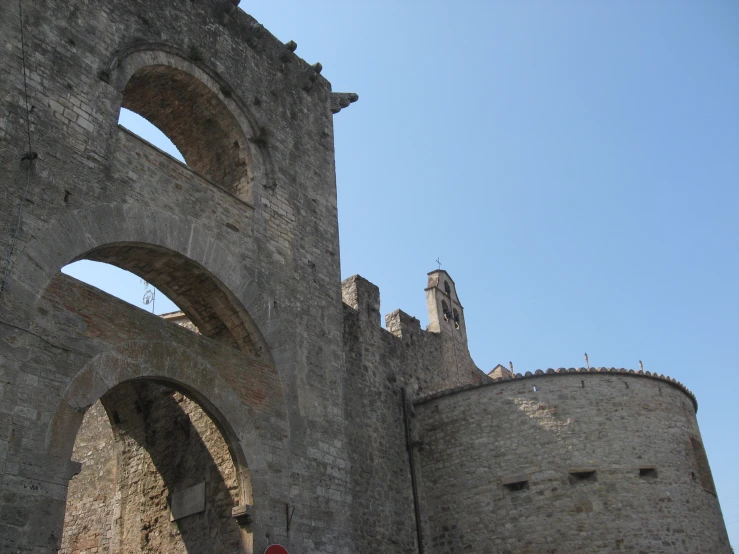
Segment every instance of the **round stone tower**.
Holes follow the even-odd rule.
[[[476,553],[671,552],[731,553],[729,543],[696,419],[697,404],[691,392],[673,380],[647,372],[594,368],[539,371],[472,387],[460,388],[421,399],[415,403],[417,438],[423,443],[417,454],[423,485],[422,494],[427,516],[426,539],[435,554],[466,552]]]

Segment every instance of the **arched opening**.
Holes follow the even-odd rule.
[[[59,274],[46,289],[43,308],[48,314],[60,306],[86,317],[85,336],[101,339],[108,346],[72,379],[52,418],[47,441],[52,456],[81,463],[81,472],[69,482],[61,548],[62,554],[86,551],[151,553],[158,552],[252,552],[253,536],[250,525],[253,476],[265,467],[247,399],[280,398],[268,384],[275,370],[264,340],[242,304],[213,273],[185,255],[163,247],[140,243],[114,243],[96,247],[76,259],[109,264],[130,272],[160,289],[185,315],[174,319],[191,320],[199,334],[222,343],[225,349],[183,337],[181,331],[166,330],[149,316],[127,308],[98,292]],[[244,384],[230,380],[235,370],[246,380]],[[255,473],[250,470],[253,459],[248,456],[256,456]]]
[[[103,291],[132,305],[157,315],[171,314],[180,310],[174,302],[151,284],[128,271],[110,264],[88,260],[80,260],[61,268],[63,273]]]
[[[136,70],[128,81],[123,92],[122,107],[143,117],[164,133],[181,154],[189,167],[216,185],[245,201],[251,201],[251,189],[252,179],[249,169],[249,157],[246,137],[237,120],[219,96],[205,84],[187,72],[167,65],[150,65]],[[225,88],[219,94],[231,95]]]
[[[90,251],[77,258],[109,264],[125,270],[150,283],[172,302],[204,336],[222,342],[269,363],[268,351],[260,333],[248,314],[231,292],[201,265],[180,254],[158,246],[133,243],[118,243],[101,246]]]
[[[247,550],[249,538],[232,516],[233,509],[245,500],[251,505],[251,491],[233,460],[227,443],[214,422],[196,402],[170,384],[147,380],[133,380],[121,383],[108,392],[86,412],[75,442],[72,460],[81,464],[81,471],[69,482],[60,554],[83,552],[124,552],[128,553],[193,552],[227,553]]]

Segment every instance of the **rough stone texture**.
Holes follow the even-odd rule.
[[[715,491],[701,482],[700,474],[711,477],[707,462],[692,446],[701,441],[692,400],[681,388],[662,380],[627,374],[590,372],[549,375],[504,381],[443,395],[416,404],[418,433],[424,444],[418,456],[423,476],[432,551],[439,554],[465,552],[481,553],[662,552],[731,553]]]
[[[115,532],[116,482],[117,462],[113,432],[102,404],[99,400],[86,412],[75,443],[72,459],[81,464],[81,472],[70,480],[67,496],[63,535],[60,554],[70,554],[83,551],[111,552],[110,547]]]
[[[353,497],[346,482],[333,474],[319,447],[344,438],[342,353],[343,314],[341,301],[330,85],[311,65],[290,53],[289,64],[279,61],[285,46],[243,11],[224,14],[217,0],[173,5],[170,1],[97,2],[22,2],[32,144],[39,157],[29,165],[19,159],[27,151],[18,3],[0,1],[0,94],[0,161],[4,170],[1,180],[0,249],[5,260],[28,170],[31,178],[23,219],[0,308],[2,351],[0,415],[0,551],[49,552],[59,547],[71,452],[81,412],[129,375],[144,372],[150,380],[166,377],[212,414],[254,486],[250,549],[261,551],[273,541],[306,552],[354,552],[348,515]],[[144,318],[125,331],[119,328],[127,309],[92,293],[98,305],[85,307],[82,297],[47,306],[49,285],[64,265],[80,258],[101,259],[141,273],[155,286],[163,285],[206,337],[180,336],[166,323]],[[128,104],[175,133],[165,115],[176,106],[172,100],[160,105],[162,119],[150,110],[153,87],[167,73],[193,85],[185,91],[169,90],[216,124],[222,135],[187,144],[187,129],[174,138],[193,167],[187,168],[117,126],[119,107]],[[176,369],[172,358],[192,356],[201,367]],[[295,508],[289,536],[286,529],[285,505]],[[78,401],[68,396],[76,386],[90,393]],[[217,163],[238,164],[222,176],[216,169]],[[346,465],[348,454],[343,447],[333,457]],[[126,255],[121,246],[135,248],[136,255]],[[269,382],[249,376],[263,371]]]
[[[16,1],[0,0],[0,251],[9,270],[0,299],[0,552],[47,554],[60,548],[69,481],[81,468],[72,458],[76,437],[82,463],[103,455],[83,446],[97,443],[102,421],[79,433],[85,411],[102,419],[96,401],[115,406],[116,479],[111,478],[101,457],[97,499],[71,491],[67,550],[74,540],[114,551],[215,551],[214,534],[232,551],[260,552],[276,541],[292,552],[342,554],[416,551],[420,533],[428,553],[493,548],[526,551],[548,544],[548,520],[561,522],[553,547],[568,552],[623,550],[721,552],[726,536],[705,460],[688,392],[658,377],[603,374],[509,377],[496,383],[477,368],[468,353],[464,312],[451,277],[441,269],[428,274],[429,329],[398,309],[379,327],[379,289],[358,276],[340,283],[332,117],[357,97],[332,92],[319,64],[304,61],[230,1],[24,0],[21,20]],[[130,306],[60,273],[62,266],[79,259],[105,261],[138,274],[174,300],[203,336]],[[162,127],[189,161],[187,167],[116,124],[121,106],[128,106]],[[170,523],[166,497],[206,480],[206,511]],[[565,391],[541,404],[527,403],[529,381],[554,389],[583,380],[587,391]],[[228,449],[210,444],[193,406],[212,419]],[[635,477],[640,454],[658,476]],[[569,470],[580,472],[584,482],[569,487]],[[92,506],[99,506],[98,518],[83,523]],[[22,225],[15,231],[25,184]],[[621,508],[649,517],[629,519]],[[402,397],[427,399],[414,407]],[[498,507],[511,495],[508,511]],[[571,423],[557,414],[576,414]],[[586,480],[595,467],[597,481]]]

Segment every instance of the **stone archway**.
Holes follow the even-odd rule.
[[[251,550],[251,536],[233,515],[233,508],[245,504],[239,496],[247,496],[246,505],[253,505],[248,471],[238,470],[229,452],[229,446],[215,424],[192,399],[169,385],[145,379],[138,379],[115,386],[86,412],[75,443],[72,460],[81,465],[79,473],[69,481],[60,554],[71,554],[82,551],[140,554],[200,552],[229,554]]]
[[[259,186],[272,181],[269,151],[263,148],[266,138],[263,130],[239,95],[215,71],[193,60],[192,52],[185,53],[164,44],[145,43],[135,45],[116,56],[109,63],[111,84],[121,93],[121,106],[143,116],[161,130],[177,147],[190,167],[217,185],[246,202],[254,204]]]
[[[245,268],[241,259],[225,244],[217,238],[215,230],[165,211],[132,204],[109,204],[73,212],[52,222],[28,244],[22,256],[18,260],[14,273],[25,277],[15,285],[14,295],[18,303],[28,306],[28,320],[35,310],[45,289],[61,268],[74,261],[87,258],[116,265],[148,279],[153,283],[157,276],[164,277],[166,272],[159,270],[158,264],[165,262],[162,253],[172,257],[175,264],[190,263],[193,271],[210,273],[213,285],[227,295],[227,301],[243,307],[243,314],[248,314],[247,329],[257,331],[252,337],[264,351],[274,351],[280,342],[277,334],[272,341],[271,333],[277,330],[272,324],[269,308],[264,302],[255,282],[254,273]],[[140,248],[137,252],[152,260],[156,256],[156,267],[142,265],[143,260],[136,260],[126,248]],[[162,282],[163,292],[173,296],[172,286]]]
[[[252,481],[254,527],[269,530],[253,540],[258,545],[281,528],[282,500],[287,497],[285,478],[289,464],[290,421],[300,422],[299,403],[285,403],[285,397],[298,398],[293,346],[285,319],[290,312],[276,309],[283,289],[269,285],[260,233],[264,232],[261,215],[243,194],[244,189],[211,182],[206,167],[191,172],[119,128],[105,135],[111,158],[100,173],[84,184],[91,196],[79,194],[52,217],[33,227],[13,263],[11,292],[3,298],[9,320],[3,322],[19,333],[18,341],[41,341],[33,347],[42,352],[23,373],[41,384],[45,401],[19,395],[15,409],[39,424],[12,427],[9,459],[13,465],[4,494],[16,494],[24,507],[10,543],[33,545],[40,552],[54,551],[60,539],[67,483],[75,469],[69,459],[82,416],[92,403],[125,381],[146,380],[184,391],[214,420],[230,449],[235,464]],[[193,343],[165,329],[166,323],[142,322],[142,328],[156,328],[152,337],[138,331],[135,324],[119,330],[117,307],[106,298],[100,308],[90,307],[86,300],[102,296],[71,282],[58,272],[65,264],[84,258],[111,263],[140,275],[174,298],[205,335]],[[112,73],[114,92],[141,109],[150,99],[143,88],[126,90],[127,83],[172,72],[194,86],[194,93],[215,94],[233,117],[237,125],[221,112],[233,132],[239,135],[240,158],[229,158],[228,164],[245,165],[249,182],[264,185],[269,152],[259,146],[258,127],[238,108],[239,99],[210,74],[173,53],[136,50],[127,53]],[[171,374],[173,359],[189,373]],[[304,434],[304,426],[295,424],[296,433]],[[13,362],[24,363],[22,351]],[[247,505],[249,493],[239,492]],[[249,489],[243,476],[241,491]],[[191,78],[207,86],[208,93]],[[140,314],[130,320],[152,317]]]
[[[203,335],[237,348],[254,357],[269,360],[269,351],[259,330],[248,313],[234,296],[219,280],[198,263],[169,249],[147,244],[131,243],[113,243],[99,247],[85,253],[77,258],[107,263],[128,271],[153,284],[178,306]]]
[[[265,453],[250,409],[210,363],[179,345],[166,342],[130,341],[119,347],[95,357],[82,368],[68,385],[52,416],[46,439],[46,455],[55,459],[70,459],[77,435],[87,410],[101,399],[108,410],[121,410],[118,406],[127,405],[121,399],[122,395],[131,394],[131,390],[138,389],[140,397],[150,397],[165,387],[178,391],[194,401],[216,426],[224,440],[232,459],[239,488],[235,505],[236,512],[250,511],[257,526],[259,521],[260,498],[266,498],[270,480]],[[194,477],[185,475],[174,481],[175,469],[162,467],[167,462],[153,454],[151,458],[165,490],[175,490],[178,485],[192,486]],[[155,445],[145,445],[144,436],[146,425],[128,426],[128,434],[143,448],[156,450]],[[251,535],[244,533],[242,539],[243,552],[252,552]],[[172,408],[159,401],[157,413],[173,413]],[[235,523],[224,522],[220,526],[233,528]],[[230,518],[231,514],[223,513],[220,518]],[[117,411],[114,418],[120,424],[119,416]],[[141,387],[149,391],[141,394]],[[172,406],[172,398],[165,399]]]
[[[253,486],[259,475],[267,467],[260,441],[248,408],[214,367],[208,362],[179,344],[156,341],[129,341],[118,347],[97,356],[88,362],[67,385],[55,409],[49,425],[45,441],[48,455],[60,458],[69,458],[84,412],[108,392],[125,381],[148,380],[169,384],[197,402],[214,422],[229,445],[236,465],[244,470],[248,469]],[[247,485],[241,498],[248,498]]]
[[[65,318],[79,316],[84,323],[68,337],[80,351],[97,352],[83,367],[70,376],[50,417],[44,451],[45,465],[54,467],[54,481],[65,487],[71,475],[69,460],[84,414],[95,402],[121,385],[139,382],[155,383],[183,393],[203,410],[219,430],[231,456],[239,485],[238,498],[233,507],[237,514],[248,514],[254,523],[248,528],[260,528],[260,512],[269,513],[269,502],[253,501],[269,498],[275,489],[274,463],[269,468],[261,434],[275,434],[285,438],[289,436],[282,385],[266,341],[244,306],[221,280],[195,260],[164,247],[136,242],[117,242],[90,249],[75,257],[105,261],[133,271],[150,281],[176,300],[205,332],[203,337],[137,309],[110,305],[115,299],[60,273],[45,287],[34,308],[38,313],[51,314],[65,313]],[[52,545],[63,537],[64,496],[60,494],[56,503],[50,505],[47,519],[53,529],[48,540]],[[228,257],[219,258],[217,248],[202,251],[209,263],[221,270],[228,267]],[[162,478],[162,491],[186,486],[160,469],[152,455],[153,462]],[[36,318],[36,329],[50,335],[56,333],[53,316]],[[244,552],[252,552],[254,534],[243,531],[240,540]],[[230,514],[222,515],[232,528],[236,525]],[[249,518],[240,517],[239,523],[245,524]],[[129,316],[117,313],[128,310]]]

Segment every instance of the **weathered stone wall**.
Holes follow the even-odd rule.
[[[345,416],[352,433],[348,434],[349,474],[354,500],[351,508],[357,552],[376,552],[379,544],[388,552],[409,553],[417,551],[416,527],[409,461],[403,416],[402,389],[406,389],[409,397],[420,392],[429,393],[461,384],[479,383],[487,378],[470,359],[465,342],[446,334],[421,331],[419,321],[398,310],[386,316],[387,331],[380,327],[380,301],[378,288],[361,277],[353,276],[343,281],[344,315],[344,348],[347,376],[345,387]],[[455,360],[452,340],[458,341],[458,356]]]
[[[45,315],[39,318],[38,332],[46,331],[52,341],[46,343],[16,329],[4,326],[4,345],[11,345],[16,354],[23,352],[32,354],[25,366],[35,368],[39,384],[54,378],[70,383],[61,402],[40,404],[28,415],[36,420],[51,422],[51,427],[42,433],[33,433],[16,426],[9,454],[10,466],[2,497],[2,509],[6,516],[6,534],[0,535],[2,551],[15,552],[18,547],[9,542],[19,533],[47,523],[51,507],[65,501],[65,488],[56,485],[53,470],[65,470],[67,478],[72,476],[74,466],[55,467],[71,449],[83,412],[99,398],[119,384],[135,379],[162,380],[181,386],[190,394],[196,395],[221,417],[220,426],[235,426],[241,435],[235,435],[235,428],[226,429],[228,443],[237,453],[245,448],[246,456],[241,462],[250,480],[240,493],[250,498],[252,484],[264,501],[255,503],[254,519],[269,529],[270,517],[268,500],[271,483],[265,457],[278,460],[284,450],[280,445],[287,426],[280,404],[281,389],[274,370],[246,357],[240,352],[158,318],[61,274],[47,290],[40,308]],[[159,437],[176,436],[172,429],[165,428],[177,419],[160,413],[151,417],[150,426],[164,425]],[[30,488],[49,508],[36,515],[33,505],[17,493]],[[221,510],[226,525],[234,525],[230,512],[233,502],[230,498],[228,510]],[[58,335],[69,336],[69,347],[61,348],[53,341]],[[167,482],[167,490],[171,490],[185,480],[184,476]],[[23,450],[45,447],[48,454],[40,456]],[[192,436],[209,436],[196,425]],[[52,397],[53,389],[47,385],[43,397]],[[52,359],[54,371],[50,373],[45,362]],[[52,530],[61,538],[61,523]],[[202,470],[192,469],[192,473],[201,476]],[[222,368],[222,373],[214,372],[215,367]],[[185,518],[188,526],[194,518]],[[275,430],[284,429],[277,437]],[[275,524],[283,524],[281,517]]]
[[[342,358],[342,315],[330,84],[318,72],[233,4],[212,0],[174,5],[171,1],[23,1],[25,46],[21,42],[18,2],[0,1],[0,123],[0,249],[5,254],[13,237],[20,199],[29,177],[28,195],[0,310],[2,330],[0,381],[0,550],[48,553],[58,547],[74,434],[63,433],[81,414],[65,405],[68,386],[86,387],[94,401],[119,380],[99,386],[95,376],[106,372],[105,355],[122,368],[135,357],[149,375],[178,375],[200,402],[209,402],[238,415],[228,443],[239,448],[257,438],[262,447],[250,472],[256,478],[252,532],[255,550],[277,541],[306,552],[354,552],[348,516],[353,501],[348,483],[331,468],[348,462],[345,435]],[[116,325],[123,314],[92,293],[101,304],[76,307],[76,299],[46,307],[45,292],[63,265],[84,257],[104,260],[137,272],[176,300],[206,337],[190,342],[174,338],[149,321],[120,332]],[[193,163],[189,169],[118,128],[117,119],[122,104],[137,109],[169,130]],[[181,100],[200,113],[188,131],[166,117],[176,103],[164,102],[152,111],[151,89],[166,75],[183,75],[188,88]],[[192,369],[171,367],[167,353],[188,356],[194,346],[209,362]],[[185,144],[208,116],[218,124],[219,135]],[[248,382],[254,367],[275,371],[277,383]],[[23,45],[32,143],[27,145]],[[235,345],[246,355],[242,359],[223,353]],[[33,162],[20,160],[30,148],[39,156]],[[289,535],[286,526],[286,504],[293,514]],[[328,461],[322,449],[330,443],[335,450]],[[275,414],[271,402],[284,405],[284,414]],[[217,172],[221,162],[234,171]],[[141,360],[145,350],[156,359]]]
[[[692,399],[678,386],[658,378],[609,373],[568,373],[509,380],[442,395],[416,404],[417,432],[424,444],[418,455],[425,486],[425,499],[431,538],[431,551],[437,554],[475,553],[670,552],[694,552],[727,554],[731,552],[715,492],[709,484],[710,469],[693,444],[701,442]]]
[[[99,400],[86,413],[75,443],[72,459],[81,464],[81,472],[70,481],[67,496],[67,508],[65,513],[64,530],[60,554],[70,554],[83,551],[111,552],[110,546],[116,532],[116,515],[117,461],[114,435],[102,404]]]

